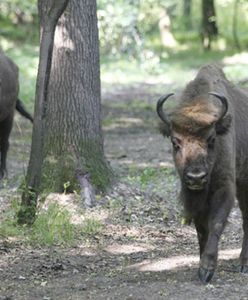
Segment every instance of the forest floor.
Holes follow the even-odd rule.
[[[93,235],[85,235],[72,246],[34,247],[22,241],[22,239],[0,236],[0,300],[73,299],[153,300],[160,299],[244,299],[248,299],[248,276],[238,274],[238,259],[241,245],[242,233],[240,213],[236,204],[233,209],[220,243],[220,250],[217,270],[211,283],[207,285],[200,284],[197,275],[199,259],[196,233],[193,226],[181,225],[180,207],[178,200],[179,183],[173,166],[169,142],[157,132],[157,118],[154,107],[160,93],[170,92],[169,87],[156,87],[146,84],[129,86],[112,86],[110,91],[107,86],[103,89],[103,120],[105,139],[105,150],[107,158],[120,179],[108,194],[101,197],[99,206],[83,212],[83,218],[96,218],[102,225],[101,229]],[[11,138],[11,143],[8,160],[9,179],[3,183],[0,192],[0,221],[8,210],[12,199],[21,193],[17,189],[25,171],[30,147],[31,131],[30,124],[17,115]],[[51,195],[48,197],[54,201],[65,202],[74,208],[72,217],[79,218],[77,206],[82,206],[71,195]]]

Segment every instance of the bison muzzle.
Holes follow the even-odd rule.
[[[197,233],[200,251],[200,264],[198,274],[202,282],[206,283],[211,280],[217,265],[218,245],[219,240],[227,221],[228,216],[233,205],[236,196],[242,213],[244,235],[242,249],[240,257],[240,271],[248,274],[248,96],[246,91],[234,85],[227,80],[220,67],[214,64],[204,66],[200,69],[195,79],[187,85],[180,98],[179,104],[168,114],[163,107],[166,100],[174,94],[168,94],[160,98],[157,103],[157,113],[163,122],[160,127],[163,134],[171,139],[174,162],[180,178],[181,184],[180,198],[183,202],[187,218],[193,220]]]
[[[0,168],[0,179],[2,179],[6,173],[6,161],[7,153],[9,146],[9,136],[13,125],[13,121],[15,109],[19,111],[23,116],[27,118],[33,123],[33,118],[25,109],[20,99],[18,99],[19,87],[18,72],[18,68],[11,59],[8,58],[4,53],[0,51],[0,151],[1,155]]]

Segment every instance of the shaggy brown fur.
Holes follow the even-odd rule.
[[[19,110],[18,111],[32,122],[32,118],[30,114],[26,111],[22,103],[18,98],[19,87],[18,76],[18,68],[4,53],[0,51],[0,150],[1,154],[0,171],[0,179],[2,179],[6,172],[6,161],[7,153],[9,145],[9,136],[12,128],[15,109]]]
[[[217,65],[211,64],[201,68],[195,79],[188,84],[182,94],[179,104],[169,116],[170,127],[167,123],[160,127],[163,134],[171,137],[173,145],[173,153],[175,164],[181,180],[181,196],[188,218],[193,219],[197,232],[200,250],[200,259],[199,277],[204,283],[212,279],[217,262],[218,242],[226,223],[235,198],[237,196],[243,216],[244,239],[240,259],[241,265],[240,272],[248,272],[248,96],[247,91],[235,86],[227,80],[221,69]],[[228,102],[228,111],[224,117],[220,118],[223,104],[215,97],[208,94],[210,92],[215,92],[225,97]]]
[[[190,102],[184,102],[176,109],[172,115],[172,121],[174,130],[178,132],[185,133],[189,133],[196,134],[201,131],[201,129],[209,128],[211,126],[216,122],[219,116],[219,111],[217,107],[207,99],[202,97],[196,97]]]

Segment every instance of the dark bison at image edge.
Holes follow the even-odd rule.
[[[180,198],[183,203],[187,218],[193,220],[197,233],[200,251],[200,263],[198,274],[201,281],[205,283],[209,282],[212,278],[217,265],[218,243],[236,196],[242,213],[244,232],[242,250],[240,256],[240,272],[248,274],[248,96],[246,91],[236,86],[227,80],[222,70],[218,65],[211,64],[205,66],[200,69],[195,79],[188,84],[180,96],[179,103],[170,113],[166,113],[165,102],[172,94],[168,94],[160,98],[157,103],[157,112],[162,121],[160,129],[163,134],[172,140],[174,162],[181,181],[181,187]]]
[[[33,122],[32,116],[26,111],[24,106],[20,99],[18,99],[19,87],[18,72],[18,68],[11,59],[10,59],[0,50],[0,151],[1,155],[0,168],[0,180],[4,177],[6,173],[6,161],[7,153],[9,146],[9,136],[13,125],[13,121],[15,109],[21,114],[32,122]]]

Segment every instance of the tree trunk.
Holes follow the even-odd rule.
[[[67,191],[72,191],[78,188],[77,176],[76,175],[78,169],[80,169],[81,177],[88,178],[91,183],[96,187],[103,190],[110,184],[112,177],[112,172],[104,157],[103,144],[103,138],[101,126],[100,76],[99,47],[96,8],[96,0],[71,0],[56,29],[52,66],[49,87],[49,94],[48,111],[46,120],[47,124],[46,139],[45,137],[46,160],[45,176],[52,184],[51,189],[60,192],[67,186]],[[47,184],[45,180],[43,184]]]
[[[51,0],[44,1],[40,0],[38,3],[38,7],[40,19],[41,38],[40,47],[40,55],[37,79],[36,87],[35,108],[31,151],[27,175],[26,177],[25,188],[22,197],[22,206],[18,214],[18,222],[22,224],[26,223],[29,224],[33,223],[36,211],[36,204],[39,191],[41,177],[41,173],[43,161],[44,124],[44,118],[46,113],[48,84],[50,75],[53,46],[54,34],[56,25],[59,18],[63,12],[69,0],[56,0],[56,3]]]
[[[167,9],[163,9],[159,22],[159,27],[162,45],[169,48],[172,48],[177,46],[177,43],[171,31],[171,22],[170,17],[166,10]]]
[[[202,41],[204,49],[210,50],[211,48],[211,43],[212,39],[218,35],[218,30],[216,20],[216,16],[214,4],[214,0],[202,0]]]
[[[192,0],[184,0],[183,5],[183,15],[185,27],[185,29],[190,29],[192,28],[191,17],[191,8]]]
[[[239,0],[235,0],[233,14],[233,22],[232,27],[234,43],[236,47],[239,51],[241,50],[241,46],[239,41],[237,28],[238,22],[238,12]]]

